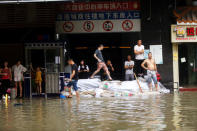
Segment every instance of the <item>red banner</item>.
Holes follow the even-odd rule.
[[[121,11],[136,10],[140,10],[140,4],[138,0],[134,1],[118,2],[84,2],[70,3],[66,3],[64,6],[64,11],[71,12],[91,12],[108,11]]]

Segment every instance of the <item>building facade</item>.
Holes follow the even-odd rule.
[[[62,49],[60,54],[65,53],[66,57],[63,55],[60,56],[67,58],[67,56],[74,58],[78,64],[81,59],[85,59],[87,63],[92,71],[96,68],[96,62],[93,57],[93,54],[98,44],[104,44],[106,48],[103,52],[106,60],[110,59],[116,69],[118,79],[124,80],[124,62],[126,59],[127,55],[131,55],[134,60],[134,56],[133,47],[140,38],[148,51],[154,45],[159,45],[159,59],[162,59],[162,62],[158,64],[158,70],[162,77],[163,83],[173,82],[173,59],[172,51],[173,47],[170,38],[170,26],[173,22],[172,15],[172,10],[169,6],[174,3],[170,0],[164,0],[160,1],[154,0],[149,1],[147,0],[132,0],[130,5],[122,5],[127,8],[120,8],[116,11],[114,10],[106,10],[103,12],[110,12],[114,13],[123,11],[127,12],[131,11],[132,16],[124,19],[125,20],[129,19],[134,20],[132,29],[130,29],[131,25],[130,21],[125,21],[125,24],[121,25],[114,25],[114,28],[122,28],[122,30],[117,30],[113,32],[110,32],[110,22],[106,22],[106,28],[105,32],[100,31],[89,33],[91,32],[86,33],[82,32],[78,33],[77,32],[73,33],[64,32],[62,33],[57,31],[57,21],[60,13],[70,13],[69,9],[62,12],[62,5],[68,5],[71,3],[60,2],[38,3],[34,3],[11,5],[1,5],[0,12],[1,16],[0,27],[1,41],[0,56],[2,61],[5,59],[9,61],[11,65],[15,63],[16,59],[22,58],[27,67],[30,63],[29,58],[27,58],[28,52],[26,51],[31,49],[27,44],[32,44],[32,49],[35,54],[40,53],[40,56],[48,56],[48,54],[42,55],[48,51],[40,51],[46,47],[48,48],[54,44],[63,43]],[[91,31],[92,27],[90,22],[86,24],[86,31]],[[46,69],[46,62],[41,62],[36,64],[43,65]],[[55,61],[55,57],[61,55],[54,55],[54,63]],[[109,19],[104,16],[104,21]],[[12,51],[11,53],[4,50],[4,49]],[[61,58],[62,61],[65,65],[65,60]],[[113,2],[123,2],[121,1],[110,1]],[[96,12],[102,12],[100,9]],[[107,1],[99,1],[103,3]],[[37,51],[33,49],[37,49],[41,50]],[[64,71],[62,67],[60,71]],[[89,2],[82,2],[85,4]],[[88,11],[91,13],[95,11]],[[91,2],[97,3],[92,0]],[[115,18],[109,18],[113,20]],[[116,18],[122,20],[122,18]]]
[[[196,86],[197,83],[196,78],[197,73],[196,72],[197,57],[196,46],[197,39],[196,34],[197,36],[197,31],[196,14],[194,13],[197,9],[196,7],[188,7],[184,8],[177,8],[174,12],[174,14],[177,18],[177,23],[173,25],[171,25],[171,40],[173,47],[173,65],[174,73],[173,71],[174,82],[178,83],[182,87],[191,87]]]

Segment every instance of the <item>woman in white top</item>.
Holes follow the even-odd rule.
[[[14,76],[15,86],[16,94],[17,96],[17,88],[19,84],[20,93],[20,97],[22,97],[22,81],[24,80],[23,73],[27,71],[27,69],[22,65],[21,64],[20,60],[19,62],[18,60],[17,64],[12,67],[12,69]]]
[[[135,68],[137,68],[135,70],[137,75],[139,76],[143,76],[144,70],[141,66],[141,65],[144,60],[144,45],[142,45],[142,40],[138,40],[137,45],[136,44],[134,48],[135,60],[135,66],[136,64]]]

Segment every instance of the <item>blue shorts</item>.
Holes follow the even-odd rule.
[[[74,90],[74,91],[78,91],[78,89],[77,84],[78,80],[73,80],[69,82],[67,86],[70,88],[72,85]]]

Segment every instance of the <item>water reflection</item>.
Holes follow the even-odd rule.
[[[133,131],[140,130],[144,131],[151,130],[149,131],[170,130],[187,130],[191,131],[197,129],[196,123],[197,121],[197,109],[196,111],[197,103],[193,99],[197,100],[197,94],[193,93],[191,94],[147,94],[135,96],[128,98],[92,98],[68,99],[64,100],[56,99],[50,99],[46,100],[44,99],[22,100],[18,100],[12,101],[7,103],[7,107],[4,102],[1,102],[0,111],[0,130],[14,130],[18,131],[29,130],[51,130],[66,131],[64,130],[72,131],[83,130],[87,131],[91,130],[100,131],[126,130]]]
[[[173,124],[176,130],[181,130],[181,129],[180,125],[182,120],[180,112],[181,112],[181,106],[180,99],[179,95],[174,95],[173,104],[174,105],[173,108],[174,115],[173,116],[173,121],[172,119],[173,123]]]
[[[194,91],[194,93],[184,93],[178,94],[177,91],[173,98],[173,120],[172,118],[173,125],[176,131],[177,130],[195,131],[197,130],[197,124],[196,126],[197,120],[196,121],[197,116],[197,105],[196,98],[197,100],[197,95]]]

